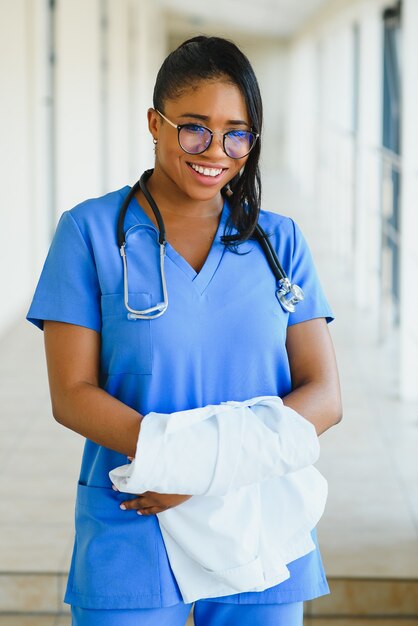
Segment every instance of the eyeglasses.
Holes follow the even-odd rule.
[[[192,123],[177,125],[172,122],[166,117],[160,111],[156,110],[159,115],[173,127],[177,129],[178,133],[178,142],[180,146],[186,153],[195,155],[200,154],[207,150],[211,144],[215,134],[221,134],[223,138],[223,150],[231,159],[240,159],[246,156],[253,148],[260,133],[240,129],[232,130],[222,133],[219,131],[213,131],[203,125]]]

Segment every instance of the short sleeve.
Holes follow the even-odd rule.
[[[298,303],[295,308],[295,312],[289,314],[288,326],[315,318],[324,317],[329,322],[333,320],[334,316],[322,288],[313,260],[309,247],[297,224],[291,220],[293,225],[294,233],[294,243],[292,259],[292,268],[290,278],[291,282],[301,287],[304,293],[304,300]]]
[[[86,327],[100,332],[101,328],[100,295],[100,288],[96,268],[92,254],[84,239],[76,222],[68,210],[62,216],[59,222],[44,265],[30,308],[27,315],[27,319],[43,330],[43,320],[51,320],[69,323]]]

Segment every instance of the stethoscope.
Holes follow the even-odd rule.
[[[167,241],[164,222],[156,203],[148,190],[146,183],[154,171],[150,169],[145,171],[139,180],[133,186],[125,198],[119,213],[117,225],[117,241],[123,263],[124,304],[128,312],[128,319],[132,320],[141,319],[154,319],[159,317],[168,309],[168,297],[164,265]],[[157,221],[159,230],[158,235],[158,240],[160,251],[160,270],[163,300],[155,305],[143,310],[136,310],[129,305],[129,297],[128,266],[125,247],[127,233],[124,229],[125,216],[131,201],[140,188],[151,207]],[[280,263],[271,243],[262,227],[258,223],[252,236],[259,242],[277,282],[276,296],[284,311],[291,313],[295,311],[295,305],[304,300],[304,293],[299,286],[290,282]],[[148,226],[154,230],[155,226]],[[146,228],[148,225],[140,225]]]

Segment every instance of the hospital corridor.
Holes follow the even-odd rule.
[[[64,598],[74,545],[74,506],[85,439],[59,424],[52,415],[42,333],[25,319],[59,216],[77,203],[135,183],[143,171],[154,166],[154,147],[146,122],[156,73],[166,55],[186,39],[200,34],[230,38],[240,46],[252,63],[260,85],[264,110],[261,157],[262,209],[294,218],[307,240],[323,288],[335,318],[329,326],[337,357],[343,401],[343,419],[319,438],[321,454],[316,466],[329,483],[326,509],[316,528],[330,593],[304,603],[304,626],[418,626],[418,248],[416,244],[418,225],[418,0],[214,0],[210,3],[175,0],[0,0],[0,155],[3,188],[0,206],[1,278],[0,325],[0,626],[71,626],[71,610]],[[193,626],[192,608],[186,626]]]

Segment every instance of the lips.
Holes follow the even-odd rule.
[[[223,168],[219,168],[205,167],[192,163],[190,165],[194,170],[203,175],[213,177],[217,176],[222,173]]]
[[[193,175],[200,182],[204,184],[209,184],[217,183],[228,168],[224,168],[220,165],[212,164],[211,165],[207,164],[198,164],[190,162],[186,162]]]

